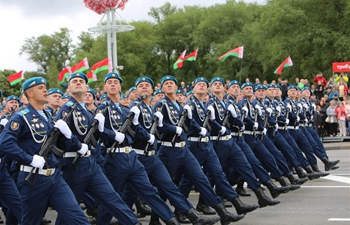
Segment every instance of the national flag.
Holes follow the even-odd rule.
[[[217,58],[222,62],[223,62],[230,56],[238,57],[239,58],[243,58],[243,56],[244,46],[239,46],[241,47],[238,47],[227,52],[219,57]]]
[[[196,50],[189,54],[190,55],[185,56],[184,61],[195,61],[197,57],[198,53],[198,47]]]
[[[90,83],[96,81],[97,81],[97,77],[95,73],[91,70],[90,72],[86,74],[86,75],[88,79],[88,83]]]
[[[112,65],[111,58],[109,57],[107,58],[102,60],[93,65],[91,69],[95,75],[96,74],[99,73],[97,72],[108,70],[108,72],[111,72],[112,70]]]
[[[19,71],[18,73],[12,74],[8,76],[8,80],[11,86],[12,86],[22,81],[23,79],[24,81],[24,75],[23,71]]]
[[[59,84],[61,84],[59,85],[66,83],[67,79],[72,72],[70,67],[65,67],[59,74],[58,79],[57,77],[58,83]]]
[[[274,72],[276,74],[280,75],[282,72],[283,68],[294,66],[293,65],[292,61],[289,55],[282,63]]]
[[[186,50],[184,50],[178,58],[176,62],[175,62],[173,66],[174,70],[181,68],[182,68],[184,59],[186,52]]]
[[[84,72],[85,70],[89,69],[89,67],[87,58],[85,58],[77,64],[72,67],[71,69],[72,73],[80,72]]]

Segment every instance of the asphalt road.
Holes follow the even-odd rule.
[[[329,176],[315,180],[306,182],[300,189],[282,195],[278,198],[281,202],[279,205],[258,209],[253,212],[246,215],[244,219],[234,224],[247,225],[336,225],[350,225],[350,146],[347,151],[345,148],[350,145],[350,143],[342,142],[340,150],[327,150],[330,160],[340,159],[339,169],[331,171]],[[254,204],[258,201],[251,190],[252,197],[241,197],[242,201],[247,204]],[[46,217],[52,220],[52,224],[54,224],[57,213],[52,210],[48,210]],[[198,193],[193,192],[189,198],[190,202],[195,206],[198,198]],[[144,225],[149,223],[149,217],[139,219]],[[318,164],[321,170],[324,170],[323,164],[320,160]],[[235,213],[234,208],[227,208],[230,212]],[[332,146],[337,145],[333,143]],[[4,218],[2,214],[0,215]]]

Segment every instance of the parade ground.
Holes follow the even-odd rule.
[[[282,195],[278,198],[281,202],[279,205],[258,209],[253,212],[246,215],[244,219],[233,224],[248,225],[338,225],[350,225],[350,142],[334,142],[325,144],[330,160],[340,159],[339,169],[330,172],[330,175],[319,179],[306,182],[300,189]],[[257,200],[252,191],[248,189],[252,196],[250,197],[240,197],[242,201],[247,204],[256,204]],[[56,211],[49,209],[45,217],[52,220],[51,224],[55,224]],[[195,206],[198,198],[198,193],[192,192],[189,198],[190,202]],[[149,216],[140,219],[143,225],[148,225],[149,221]],[[321,170],[324,171],[324,167],[322,162],[318,160],[318,164]],[[231,212],[236,213],[234,208],[227,208]]]

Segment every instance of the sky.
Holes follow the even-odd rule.
[[[84,0],[0,0],[0,70],[8,69],[28,71],[36,71],[38,68],[36,64],[28,60],[28,55],[24,54],[20,55],[20,48],[25,43],[25,39],[42,35],[50,35],[62,28],[67,28],[72,31],[73,41],[77,42],[77,36],[83,31],[88,31],[88,28],[95,27],[102,17],[102,16],[85,7]],[[142,20],[151,20],[148,14],[151,7],[159,7],[164,4],[166,0],[153,0],[149,1],[141,0],[129,0],[126,5],[124,11],[116,10],[126,22]],[[216,4],[223,4],[227,0],[168,0],[173,5],[181,7],[185,5],[193,5],[208,6]],[[254,2],[263,3],[263,0],[243,0],[246,2]]]

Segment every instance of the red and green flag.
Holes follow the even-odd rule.
[[[91,70],[90,72],[86,74],[86,75],[88,79],[88,83],[90,83],[96,81],[97,81],[97,77],[95,73],[93,73],[95,72]]]
[[[66,83],[67,79],[72,72],[70,67],[65,67],[59,74],[58,79],[57,77],[58,83],[59,84],[61,84],[59,85]]]
[[[198,53],[198,47],[196,50],[189,54],[190,55],[185,56],[184,61],[195,61],[197,57]]]
[[[293,65],[292,61],[289,55],[282,63],[274,72],[275,74],[280,75],[282,72],[283,68],[294,66]]]
[[[85,58],[77,64],[72,67],[71,69],[72,73],[81,72],[83,72],[87,70],[88,69],[89,69],[88,61],[87,58]]]
[[[12,74],[8,76],[8,80],[11,86],[12,86],[22,81],[23,79],[24,81],[24,75],[23,71],[19,71],[18,73]]]
[[[179,69],[183,67],[183,63],[186,52],[186,50],[184,50],[178,58],[176,62],[174,63],[173,68],[174,70]]]
[[[109,57],[107,58],[102,60],[93,65],[91,69],[95,75],[101,71],[106,71],[106,69],[109,73],[110,72],[112,71],[112,67],[111,58]]]
[[[227,58],[231,56],[241,58],[242,60],[243,56],[244,46],[239,46],[241,47],[238,47],[227,52],[219,57],[217,58],[222,62],[224,62]]]

